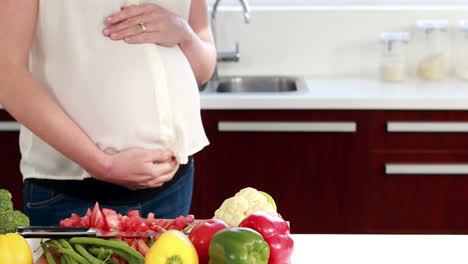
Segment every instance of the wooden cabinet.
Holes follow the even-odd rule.
[[[408,150],[406,151],[390,151],[374,152],[372,156],[371,176],[367,210],[369,223],[367,232],[374,233],[451,233],[468,234],[468,210],[465,209],[468,204],[468,165],[462,165],[468,163],[468,151],[450,151],[446,150],[432,151],[420,151]]]
[[[468,202],[468,112],[463,111],[370,111],[371,138],[370,145],[371,159],[367,204],[368,232],[373,233],[468,233],[468,213],[463,209]]]
[[[293,232],[302,233],[468,233],[468,214],[463,210],[468,201],[468,111],[316,111],[312,110],[292,111],[222,111],[203,111],[204,122],[211,145],[196,155],[196,179],[193,206],[193,213],[204,218],[211,217],[222,201],[245,186],[252,186],[274,194],[282,214],[292,222]],[[295,122],[317,124],[355,124],[357,131],[284,131],[285,127],[291,128]]]
[[[468,234],[468,210],[464,210],[468,202],[468,111],[359,111],[337,110],[203,110],[202,115],[206,131],[211,144],[195,155],[196,176],[192,204],[192,213],[198,218],[211,218],[223,201],[244,187],[251,186],[273,195],[283,216],[290,221],[293,233],[459,233]],[[16,209],[22,209],[22,179],[19,169],[20,154],[18,144],[18,126],[5,111],[0,111],[0,156],[3,168],[0,188],[6,188],[12,191]]]
[[[197,217],[209,218],[225,199],[233,195],[242,188],[250,186],[273,194],[282,215],[291,222],[293,233],[345,233],[360,229],[362,210],[363,187],[361,183],[367,164],[365,113],[357,111],[203,111],[204,123],[211,145],[196,156],[196,179],[192,211]]]
[[[22,176],[19,167],[21,155],[19,149],[18,136],[19,138],[19,125],[5,110],[0,110],[0,157],[1,165],[0,188],[10,190],[13,196],[14,208],[18,210],[23,210],[23,194],[22,190],[23,186],[22,181]]]

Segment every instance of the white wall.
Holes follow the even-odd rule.
[[[246,0],[250,5],[255,6],[261,6],[282,5],[291,6],[298,5],[302,6],[317,5],[329,5],[333,6],[352,5],[372,5],[370,6],[379,5],[445,5],[461,5],[468,4],[467,0]],[[221,5],[237,5],[240,0],[221,0]],[[216,1],[214,0],[207,0],[210,5]]]
[[[299,75],[308,77],[337,79],[346,78],[361,78],[370,79],[377,77],[377,66],[380,56],[379,34],[383,31],[412,31],[416,19],[448,19],[453,26],[458,20],[468,18],[468,7],[431,7],[427,6],[406,8],[396,7],[306,7],[293,7],[285,8],[261,7],[253,8],[251,24],[244,24],[240,10],[236,8],[224,8],[217,19],[218,45],[219,49],[228,49],[233,48],[236,42],[240,42],[241,58],[240,63],[221,63],[219,69],[221,75],[251,75],[268,74]]]

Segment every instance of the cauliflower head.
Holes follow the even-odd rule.
[[[249,206],[248,202],[245,198],[241,197],[232,197],[225,200],[222,204],[220,208],[216,210],[214,218],[222,220],[230,226],[233,227],[237,227],[242,220],[247,216],[243,213],[248,210]]]
[[[255,212],[260,211],[266,211],[274,213],[277,213],[273,206],[268,202],[267,198],[263,195],[257,190],[250,187],[248,187],[243,189],[236,193],[234,197],[230,197],[223,202],[220,208],[215,211],[214,218],[222,220],[232,227],[236,227],[249,215]]]

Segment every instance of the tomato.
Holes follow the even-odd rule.
[[[92,228],[103,229],[104,225],[105,227],[104,219],[101,212],[99,208],[99,204],[96,202],[91,214],[90,224]]]
[[[126,214],[130,217],[140,217],[139,211],[137,210],[132,210],[130,211]]]
[[[170,222],[166,219],[157,219],[155,220],[155,224],[156,224],[160,226],[165,228],[169,223]]]
[[[209,259],[209,255],[208,251],[211,240],[215,233],[221,230],[229,228],[229,226],[224,221],[217,219],[208,219],[210,220],[205,220],[198,223],[193,227],[189,235],[189,238],[192,242],[198,254],[199,258],[199,264],[207,264]]]
[[[166,229],[169,230],[173,229],[176,230],[182,230],[186,228],[186,227],[194,222],[194,217],[193,215],[190,215],[186,216],[180,216],[174,219],[169,225]]]
[[[90,224],[91,224],[90,220],[92,213],[93,212],[89,209],[88,209],[86,214],[85,216],[81,218],[80,223],[81,226],[84,227],[91,227]]]
[[[149,248],[147,244],[144,239],[136,239],[137,243],[137,251],[144,256],[146,256],[147,252],[148,252]]]
[[[72,213],[71,217],[60,221],[60,226],[67,227],[77,227],[81,226],[80,221],[81,223],[81,219],[77,214],[73,213]]]
[[[107,228],[107,230],[112,230],[110,231],[118,230],[119,222],[119,217],[117,213],[114,210],[105,208],[103,209],[102,210],[102,214],[104,218],[105,224],[105,225]]]

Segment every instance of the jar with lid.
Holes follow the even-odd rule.
[[[416,56],[417,57],[416,66],[416,74],[420,79],[427,80],[440,80],[446,77],[448,71],[449,59],[449,45],[448,24],[448,20],[421,20],[416,23],[418,29],[416,38],[418,49]]]
[[[386,81],[403,81],[407,79],[408,75],[407,49],[409,38],[409,32],[383,32],[381,35],[382,49],[380,67],[380,76],[381,80]]]
[[[460,20],[459,27],[455,35],[455,53],[454,51],[455,57],[455,75],[460,79],[464,80],[468,80],[468,20]]]

